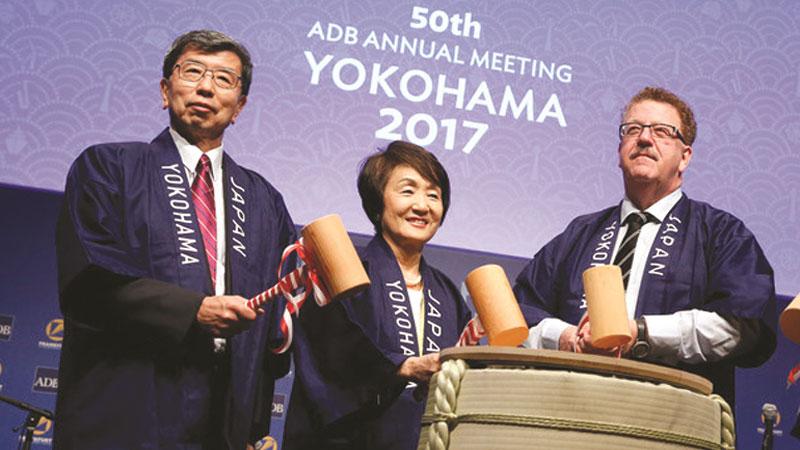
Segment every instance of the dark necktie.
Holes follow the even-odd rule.
[[[207,155],[203,154],[200,159],[197,166],[195,178],[192,185],[192,193],[195,210],[199,223],[204,245],[212,283],[214,287],[216,280],[217,248],[216,235],[216,223],[214,193],[211,175],[211,165],[210,160]]]
[[[619,266],[622,273],[623,284],[626,289],[630,276],[630,272],[637,241],[641,228],[648,220],[649,216],[644,213],[636,212],[631,214],[626,218],[627,228],[626,234],[614,260],[614,264]]]

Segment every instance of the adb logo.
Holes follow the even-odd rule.
[[[58,386],[58,368],[43,367],[39,366],[36,369],[32,390],[36,392],[51,393],[56,393]]]
[[[39,348],[58,350],[61,348],[61,341],[63,341],[64,327],[63,319],[58,318],[50,321],[45,327],[44,333],[49,340],[40,340],[38,344]]]
[[[13,328],[13,321],[14,317],[6,315],[0,315],[0,340],[4,341],[8,341],[11,337]]]
[[[274,394],[273,398],[271,416],[275,418],[280,418],[284,416],[286,408],[286,395],[282,394]]]

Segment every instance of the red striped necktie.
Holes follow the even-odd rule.
[[[211,175],[212,170],[210,160],[206,154],[202,154],[197,166],[196,173],[192,186],[192,195],[196,213],[199,223],[204,245],[213,288],[216,281],[217,249],[216,232],[216,223],[214,193]]]

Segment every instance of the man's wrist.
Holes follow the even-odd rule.
[[[649,356],[651,352],[651,346],[649,341],[649,337],[646,320],[642,317],[636,319],[637,334],[636,339],[630,351],[631,356],[635,359],[643,359]]]

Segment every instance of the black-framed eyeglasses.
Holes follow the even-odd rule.
[[[653,135],[659,139],[665,139],[678,138],[683,144],[687,144],[679,129],[675,126],[663,123],[643,124],[636,122],[628,122],[620,125],[619,128],[619,135],[621,140],[636,138],[640,136],[644,131],[645,128],[650,128]]]
[[[235,89],[239,84],[241,77],[231,70],[223,68],[215,69],[210,69],[204,64],[200,62],[192,60],[187,60],[179,64],[175,64],[174,68],[177,69],[178,77],[182,80],[194,83],[199,82],[207,73],[211,73],[214,83],[219,87],[223,89]]]

